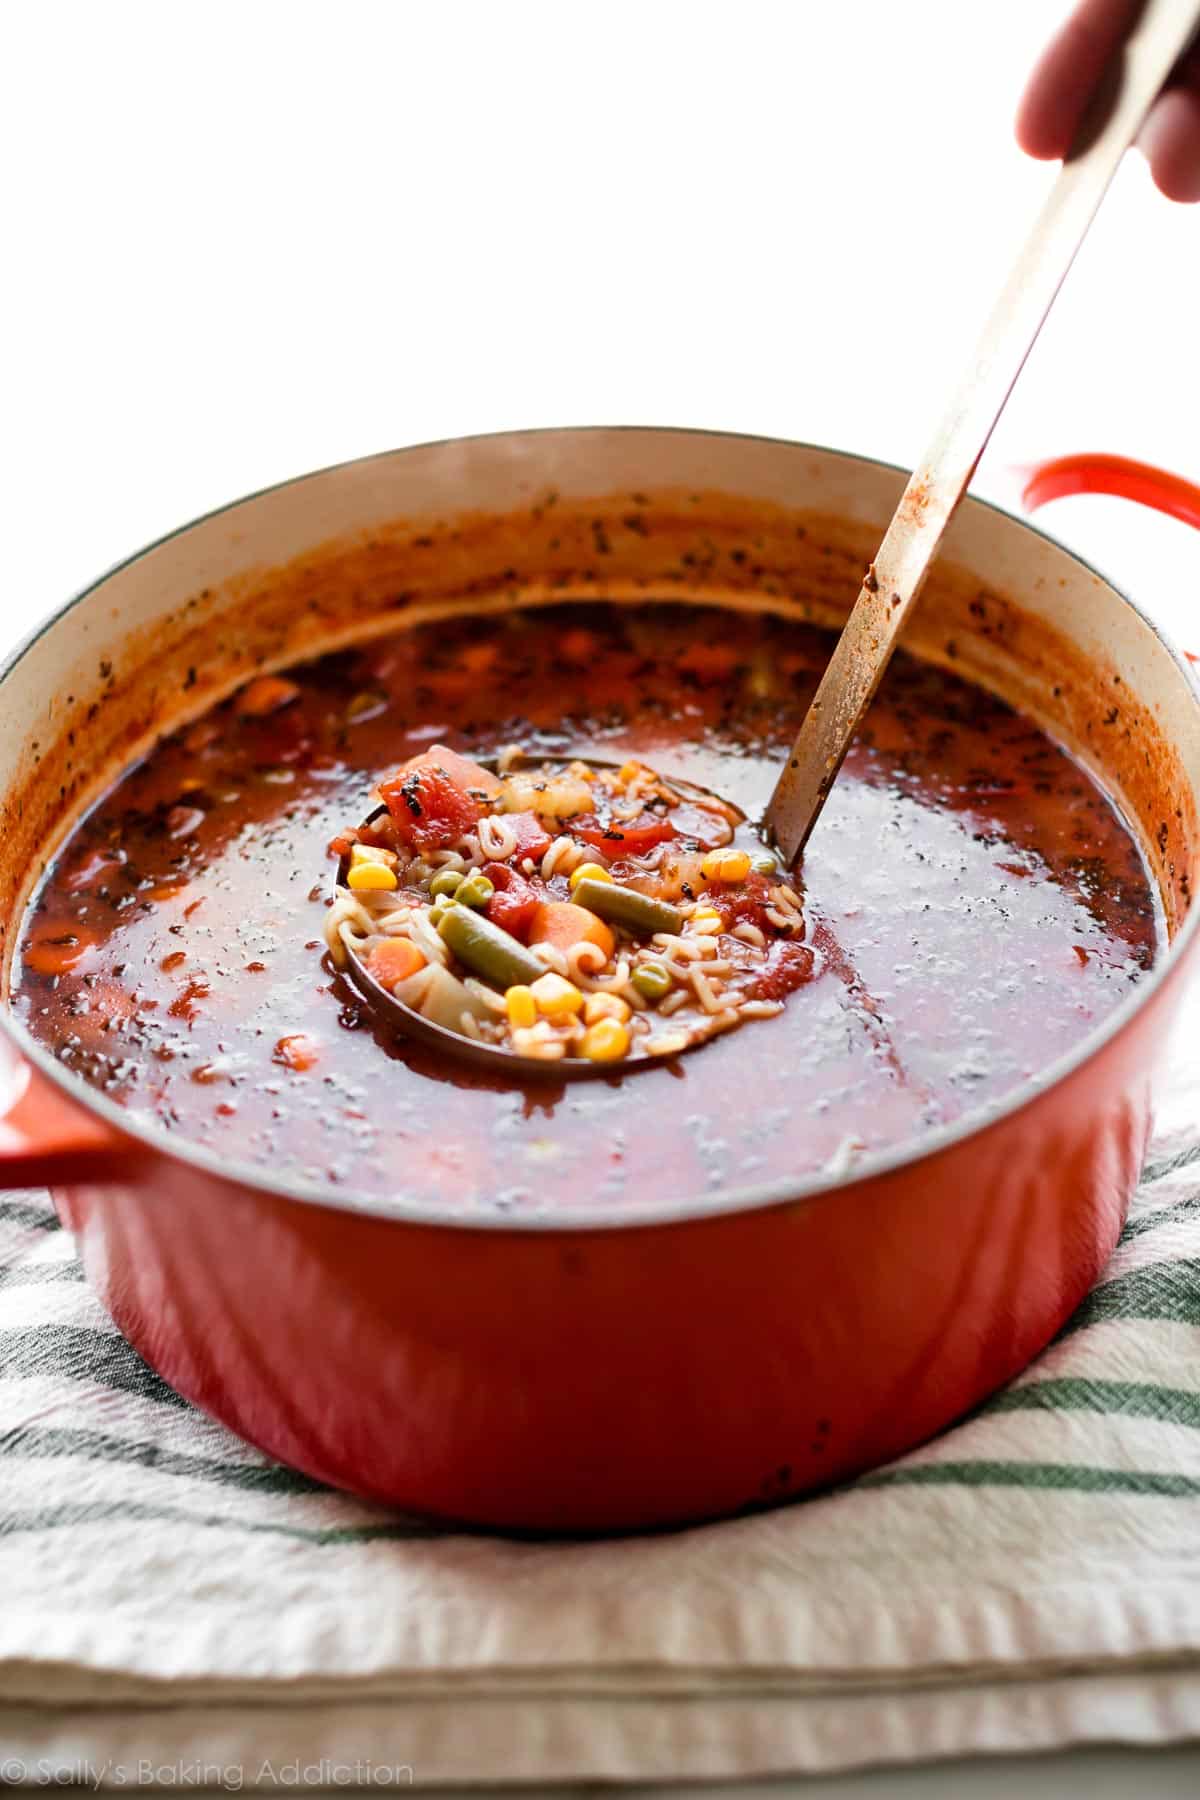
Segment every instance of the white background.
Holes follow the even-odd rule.
[[[1010,118],[1026,67],[1062,6],[1042,0],[482,0],[213,0],[200,4],[41,2],[6,11],[0,118],[4,181],[4,622],[25,622],[142,542],[204,509],[312,466],[423,438],[526,424],[605,422],[677,423],[781,433],[912,462],[1051,174],[1015,150]],[[1122,450],[1199,476],[1200,215],[1162,202],[1135,155],[1106,203],[979,475],[984,490],[1007,497],[1009,463],[1081,448]],[[1200,548],[1185,528],[1114,503],[1077,500],[1045,516],[1153,602],[1180,566],[1200,589]]]
[[[620,422],[691,424],[804,437],[911,463],[1051,176],[1017,154],[1009,123],[1024,73],[1061,6],[1037,0],[489,0],[320,0],[34,2],[6,10],[0,104],[4,207],[1,646],[111,562],[199,511],[312,466],[424,438],[529,424]],[[1200,217],[1158,199],[1138,158],[1128,159],[979,473],[984,492],[1012,498],[1011,464],[1078,449],[1121,450],[1200,478]],[[1200,648],[1200,535],[1112,501],[1059,504],[1045,518]],[[1072,1792],[1063,1767],[996,1777],[1026,1793]],[[976,1792],[959,1769],[921,1792]]]

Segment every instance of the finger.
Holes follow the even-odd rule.
[[[1168,199],[1183,203],[1200,202],[1200,89],[1190,85],[1171,87],[1158,99],[1137,140],[1147,158],[1155,184]]]
[[[1143,0],[1083,0],[1043,52],[1024,91],[1016,120],[1016,137],[1021,148],[1035,158],[1046,160],[1066,156],[1086,108],[1111,59],[1136,22]]]

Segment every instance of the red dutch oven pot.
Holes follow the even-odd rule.
[[[923,1441],[1007,1380],[1047,1343],[1106,1265],[1139,1173],[1150,1120],[1150,1083],[1200,930],[1191,897],[1200,873],[1200,698],[1186,665],[1128,599],[1052,539],[988,505],[965,503],[908,641],[1026,707],[1097,770],[1139,828],[1163,895],[1173,942],[1158,967],[1090,1040],[990,1113],[864,1161],[843,1176],[547,1221],[364,1207],[221,1160],[127,1114],[66,1072],[4,1012],[0,1183],[49,1185],[93,1283],[122,1332],[175,1389],[269,1453],[325,1481],[405,1508],[495,1527],[585,1531],[646,1527],[726,1514],[847,1477]],[[251,498],[185,528],[104,577],[43,627],[0,674],[0,906],[10,950],[23,899],[72,819],[139,750],[243,681],[247,672],[390,626],[415,608],[511,605],[513,600],[655,593],[787,608],[837,623],[904,483],[899,470],[816,447],[698,432],[598,430],[520,433],[408,450],[325,471]],[[1086,487],[1127,492],[1200,523],[1200,493],[1175,478],[1104,458],[1068,458],[1033,472],[1030,502]],[[733,531],[758,559],[720,575],[715,552]]]

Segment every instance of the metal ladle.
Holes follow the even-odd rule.
[[[343,972],[378,1017],[406,1037],[417,1040],[438,1051],[508,1080],[516,1079],[557,1080],[621,1076],[668,1063],[708,1040],[702,1040],[669,1056],[647,1055],[609,1063],[567,1056],[551,1060],[524,1056],[510,1049],[471,1038],[431,1020],[402,1001],[375,979],[365,965],[352,952]],[[593,769],[611,769],[619,766],[611,761],[575,756],[554,757],[537,755],[538,767],[581,763]],[[711,801],[719,798],[700,786],[671,776],[665,778],[672,791],[685,798]],[[350,861],[345,856],[338,863],[337,882],[344,887]],[[388,810],[380,805],[363,823],[370,823]],[[745,815],[723,799],[720,806],[734,812],[744,822]],[[483,758],[480,766],[494,769],[494,762]]]
[[[875,693],[947,529],[1036,338],[1127,148],[1132,144],[1165,82],[1200,25],[1198,0],[1145,0],[1136,27],[1102,77],[1060,172],[1000,294],[963,379],[954,392],[932,444],[910,478],[807,713],[767,808],[767,828],[789,865],[794,866],[818,818],[860,722]]]
[[[1121,160],[1200,23],[1197,0],[1146,0],[1136,26],[1098,88],[1049,196],[1003,288],[963,380],[953,394],[933,443],[908,482],[766,807],[763,828],[789,868],[795,866],[832,787],[856,730],[878,686],[959,503],[1047,315]],[[349,976],[376,1012],[403,1032],[462,1060],[504,1075],[555,1079],[609,1076],[655,1065],[660,1059],[650,1056],[615,1065],[568,1057],[549,1063],[479,1042],[428,1021],[384,990],[352,955]]]

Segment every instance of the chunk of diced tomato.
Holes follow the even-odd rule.
[[[395,821],[385,810],[367,821],[360,827],[343,831],[340,835],[351,844],[357,842],[370,847],[397,851],[402,847]]]
[[[395,825],[399,841],[419,851],[449,847],[474,828],[483,812],[485,803],[500,788],[496,777],[476,763],[438,744],[404,765],[380,785],[380,792]]]
[[[807,945],[791,939],[776,942],[770,947],[766,966],[756,980],[754,991],[757,998],[779,1000],[813,978],[815,963],[813,952]]]
[[[477,799],[493,802],[501,791],[501,781],[495,774],[474,760],[436,741],[414,761],[422,763],[432,761],[444,771],[455,783]]]
[[[771,879],[757,873],[752,873],[742,882],[732,886],[719,885],[706,893],[706,900],[720,912],[725,929],[730,930],[739,923],[748,923],[764,931],[769,937],[774,935],[774,929],[766,917],[766,908],[771,905],[770,897]]]
[[[649,812],[644,812],[632,820],[616,822],[606,826],[595,820],[578,822],[572,828],[574,834],[605,852],[609,858],[639,855],[659,844],[668,841],[677,835],[675,826],[668,817]]]
[[[486,914],[491,921],[522,941],[526,941],[532,921],[545,897],[545,891],[540,884],[536,885],[507,863],[492,862],[485,865],[483,872],[493,884],[495,890],[487,904]]]
[[[527,811],[506,815],[505,822],[513,831],[516,837],[516,847],[512,856],[518,864],[527,857],[539,862],[549,848],[552,841],[551,835],[534,812]]]

